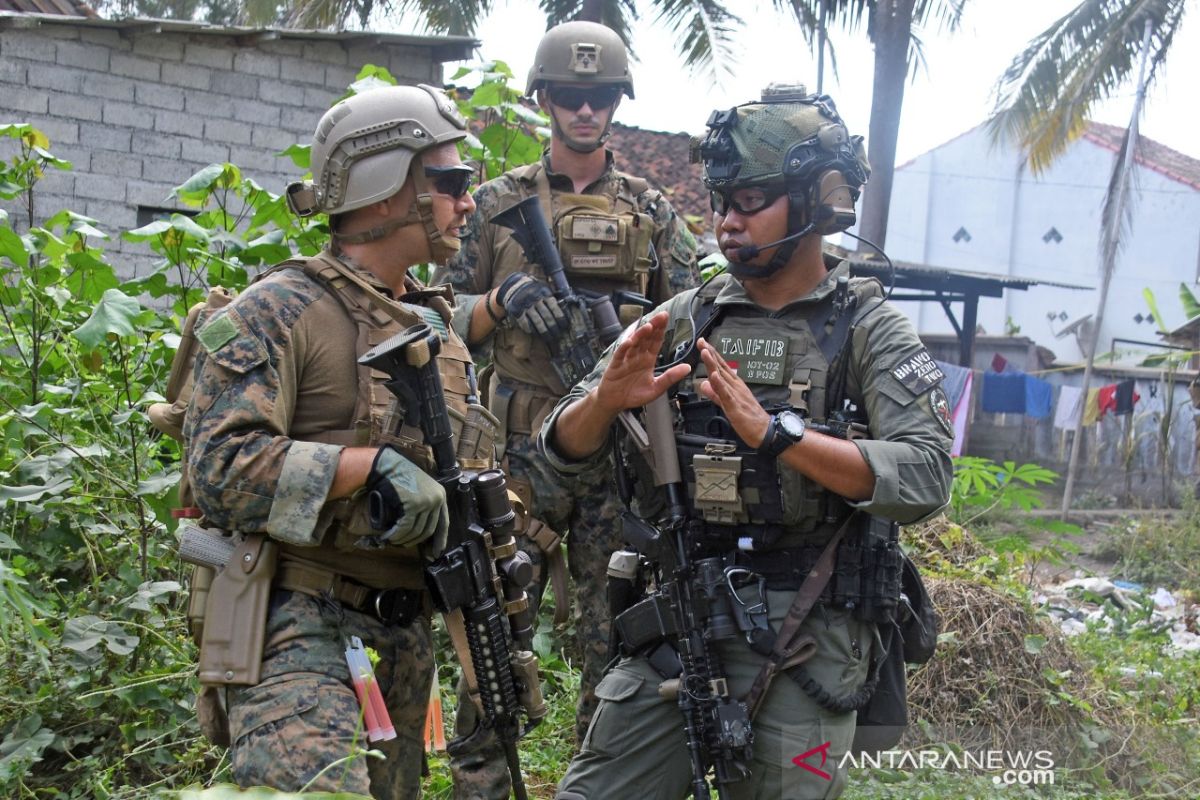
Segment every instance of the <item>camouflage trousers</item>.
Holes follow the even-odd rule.
[[[576,711],[576,743],[581,742],[597,706],[596,689],[607,665],[610,623],[607,605],[607,565],[611,553],[622,546],[619,516],[623,507],[617,495],[610,468],[566,478],[554,471],[537,452],[535,436],[509,435],[506,453],[510,479],[525,480],[532,486],[532,514],[561,534],[569,533],[567,552],[568,567],[574,586],[573,625],[578,646],[583,655],[581,685]],[[506,800],[511,784],[502,748],[491,738],[469,748],[451,747],[451,764],[456,800]],[[544,555],[529,540],[522,540],[519,545],[535,562],[538,577],[528,591],[536,614],[548,581]],[[477,727],[477,714],[460,684],[456,736],[468,736]]]
[[[232,745],[230,753],[234,778],[240,787],[263,786],[289,791],[355,792],[382,800],[408,800],[419,795],[424,763],[423,731],[433,667],[429,618],[420,618],[407,627],[388,626],[373,617],[300,593],[276,590],[271,600],[261,682],[255,686],[230,688],[227,697]],[[381,656],[375,672],[398,738],[369,744],[362,729],[359,706],[344,657],[349,636],[357,636]],[[357,748],[381,750],[386,759],[359,757],[331,766]]]
[[[578,755],[572,761],[558,788],[557,800],[680,800],[690,794],[693,775],[681,713],[675,701],[662,699],[657,690],[663,679],[643,657],[624,658],[603,677],[598,689],[600,704]],[[854,737],[855,713],[834,714],[821,707],[790,677],[780,674],[772,683],[753,722],[754,741],[750,777],[727,785],[727,796],[733,800],[831,800],[843,794],[848,772],[839,766]],[[848,611],[816,608],[800,628],[817,641],[817,652],[804,666],[809,676],[836,698],[856,691],[868,677],[875,626],[852,618]],[[733,695],[741,698],[748,692],[764,658],[756,655],[740,637],[717,643],[717,653]],[[795,595],[794,591],[768,591],[769,619],[777,630]]]

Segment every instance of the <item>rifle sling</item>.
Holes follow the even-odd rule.
[[[787,614],[781,624],[770,650],[751,687],[743,699],[747,707],[751,719],[753,719],[772,681],[779,671],[811,657],[813,650],[810,637],[799,637],[800,628],[831,578],[835,565],[837,549],[846,532],[859,515],[856,511],[836,531],[825,547],[817,561],[795,595]]]

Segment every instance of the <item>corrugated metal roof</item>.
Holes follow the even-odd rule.
[[[410,46],[429,49],[437,62],[468,59],[481,43],[477,38],[462,36],[429,36],[358,31],[337,31],[212,25],[202,22],[145,18],[102,19],[97,17],[66,16],[54,13],[33,13],[0,10],[0,27],[27,27],[40,24],[54,24],[113,29],[143,33],[171,33],[230,36],[245,41],[257,39],[298,39],[374,43]],[[0,0],[0,4],[7,3],[69,3],[73,0]]]
[[[1079,290],[1089,290],[1096,287],[971,270],[957,269],[893,260],[898,275],[906,275],[921,279],[923,283],[930,284],[929,288],[935,288],[938,281],[973,282],[984,283],[1008,289],[1025,290],[1032,286],[1040,285]],[[827,244],[826,251],[839,258],[849,260],[853,273],[885,276],[888,271],[887,263],[877,258],[866,258],[855,252]]]
[[[63,16],[86,17],[94,18],[98,17],[97,13],[87,5],[77,0],[0,0],[0,12],[5,11],[24,14],[34,13]]]

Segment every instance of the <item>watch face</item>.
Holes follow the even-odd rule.
[[[791,439],[796,440],[802,437],[805,431],[805,424],[802,417],[795,413],[790,411],[779,414],[779,425],[783,433]]]

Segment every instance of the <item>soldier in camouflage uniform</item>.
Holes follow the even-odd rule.
[[[608,616],[603,589],[608,555],[620,545],[619,510],[609,469],[602,469],[564,479],[549,470],[536,452],[535,437],[545,415],[566,390],[554,373],[546,340],[563,318],[540,265],[528,263],[510,231],[488,220],[520,199],[537,194],[560,249],[567,277],[574,291],[635,292],[657,304],[698,283],[694,238],[665,198],[644,180],[615,170],[612,153],[604,147],[621,93],[633,98],[633,86],[624,45],[613,31],[597,23],[570,22],[549,30],[540,42],[526,88],[552,120],[551,142],[541,160],[481,185],[475,194],[477,209],[464,230],[462,249],[433,280],[452,284],[458,299],[454,325],[473,348],[490,342],[495,368],[488,405],[507,428],[506,449],[509,485],[524,497],[533,517],[524,547],[541,567],[539,585],[529,590],[530,598],[539,598],[551,573],[559,621],[565,618],[567,600],[559,534],[570,532],[567,560],[575,586],[575,628],[583,655],[581,691],[577,709],[577,737],[581,740],[595,706],[594,688],[607,660]],[[499,750],[465,755],[451,747],[452,765],[459,798],[507,798],[508,776]],[[476,724],[468,704],[460,703],[459,734],[469,733]],[[623,322],[630,322],[643,309],[616,296]]]
[[[251,536],[267,535],[279,554],[269,599],[260,683],[225,687],[233,775],[240,786],[266,785],[284,790],[348,791],[397,800],[418,796],[423,766],[423,730],[433,668],[429,602],[422,579],[422,561],[443,547],[449,524],[444,489],[432,478],[428,446],[395,431],[390,394],[373,371],[356,363],[366,349],[422,321],[446,333],[438,360],[451,409],[466,409],[470,353],[449,327],[450,303],[444,291],[424,289],[405,274],[410,265],[447,259],[458,248],[458,232],[475,205],[469,194],[471,169],[461,164],[455,143],[466,136],[465,121],[439,88],[405,86],[371,90],[338,103],[319,120],[312,151],[314,182],[288,186],[291,208],[302,216],[322,211],[330,216],[331,246],[315,258],[290,260],[269,271],[200,328],[195,387],[185,424],[188,466],[195,496],[209,524]],[[376,675],[398,736],[374,745],[387,759],[346,758],[356,745],[367,746],[344,650],[355,635],[379,654]],[[396,520],[388,530],[372,529],[366,512],[370,492]]]
[[[888,532],[938,511],[949,499],[951,428],[941,377],[906,317],[884,301],[878,281],[848,278],[848,264],[825,264],[821,235],[843,230],[854,222],[853,203],[868,173],[860,137],[851,137],[828,97],[807,95],[801,87],[773,87],[757,102],[714,113],[701,148],[719,245],[730,263],[730,270],[699,290],[682,293],[652,315],[558,405],[542,428],[540,443],[551,465],[568,476],[610,462],[609,431],[621,410],[642,407],[678,383],[672,423],[676,426],[690,512],[695,558],[717,557],[764,578],[769,622],[777,630],[823,547],[856,511],[881,517]],[[811,637],[816,650],[802,667],[792,667],[769,683],[754,721],[750,776],[725,785],[729,798],[834,798],[841,794],[847,776],[838,766],[854,735],[856,705],[883,646],[874,622],[859,618],[856,603],[831,601],[831,581],[798,630]],[[600,703],[580,752],[559,785],[558,800],[636,797],[657,800],[684,798],[694,784],[680,707],[658,695],[673,663],[657,648],[674,641],[659,633],[638,644],[623,643],[623,657],[596,688]],[[765,659],[736,631],[714,645],[732,698],[745,698]],[[713,468],[741,464],[734,498],[722,490],[702,495]],[[897,580],[872,571],[845,601],[862,601],[875,590],[874,577]],[[838,421],[857,421],[870,438],[845,438]],[[663,501],[643,479],[647,508]],[[792,760],[812,751],[809,771]],[[839,547],[834,576],[849,556]],[[773,473],[779,477],[759,482],[752,476]],[[615,625],[625,636],[627,616]],[[699,359],[681,358],[693,347]],[[676,362],[656,375],[654,367]]]

